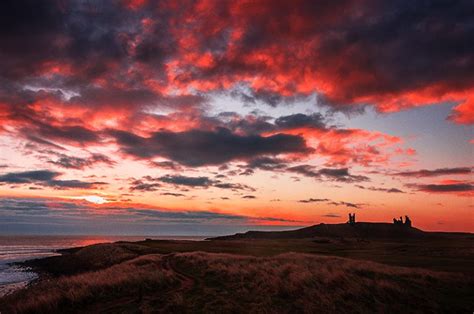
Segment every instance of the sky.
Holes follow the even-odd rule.
[[[143,0],[65,1],[8,0],[0,2],[0,234],[216,235],[252,230],[284,230],[321,223],[345,223],[349,213],[355,213],[358,221],[391,222],[394,217],[409,215],[415,227],[427,230],[474,232],[473,126],[474,118],[474,26],[472,1],[351,1],[205,0],[161,1]]]

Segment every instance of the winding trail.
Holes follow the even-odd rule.
[[[159,270],[169,273],[179,282],[175,287],[171,287],[144,295],[140,295],[136,300],[138,311],[141,313],[163,313],[176,312],[177,310],[171,305],[171,309],[169,306],[174,303],[169,300],[178,300],[184,297],[185,293],[192,291],[199,284],[201,280],[194,276],[188,274],[182,271],[177,267],[175,253],[170,253],[172,254],[163,255],[159,262],[155,263]]]
[[[180,282],[180,287],[168,292],[181,292],[191,290],[195,287],[197,278],[189,275],[183,272],[177,268],[175,258],[174,260],[175,255],[174,253],[164,256],[163,259],[162,266],[164,270],[172,271]]]
[[[156,267],[156,271],[162,271],[168,273],[176,280],[176,285],[165,287],[167,288],[146,291],[141,289],[136,293],[106,301],[99,304],[95,304],[87,308],[85,312],[116,313],[120,310],[126,309],[127,312],[134,313],[164,313],[179,312],[179,308],[175,308],[181,298],[189,297],[188,293],[200,286],[204,285],[202,279],[182,271],[177,264],[177,260],[175,252],[170,254],[163,255],[153,263]]]

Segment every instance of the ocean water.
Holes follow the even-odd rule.
[[[0,236],[0,297],[25,286],[37,277],[37,274],[28,269],[12,265],[12,263],[31,259],[42,258],[50,256],[59,255],[56,251],[60,249],[85,246],[100,243],[109,243],[119,241],[140,241],[146,238],[160,239],[202,240],[205,237],[199,237],[185,236],[181,237],[177,236],[161,236],[157,237],[149,236],[56,236]]]

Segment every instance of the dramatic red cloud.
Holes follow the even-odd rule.
[[[200,118],[206,98],[195,92],[228,91],[243,85],[251,89],[248,97],[276,105],[284,99],[317,93],[319,102],[339,110],[355,110],[366,104],[374,105],[380,112],[389,112],[446,101],[458,102],[449,118],[456,123],[473,123],[472,56],[470,46],[459,46],[469,32],[462,27],[465,20],[462,8],[444,7],[434,4],[421,8],[382,4],[375,1],[342,1],[327,3],[300,0],[295,2],[259,0],[222,1],[206,0],[187,1],[177,5],[171,1],[157,3],[141,0],[122,0],[123,7],[114,5],[92,6],[75,4],[37,7],[38,20],[27,21],[30,28],[35,30],[35,37],[20,42],[15,39],[24,36],[24,24],[13,25],[11,33],[5,39],[9,44],[2,62],[6,79],[0,98],[2,129],[11,122],[15,128],[36,132],[43,136],[49,133],[46,124],[67,134],[72,128],[84,128],[78,143],[91,142],[98,138],[85,133],[111,128],[135,132],[142,135],[162,128],[175,131],[213,126]],[[348,137],[361,143],[351,145],[360,163],[384,162],[387,158],[378,152],[393,140],[383,135],[360,130],[348,133],[327,132],[317,145],[319,153],[331,156],[331,163],[341,164],[357,158],[347,153]],[[99,37],[93,37],[88,26],[99,11],[109,17],[100,21],[104,33]],[[30,58],[25,51],[38,51],[36,45],[52,42],[48,50]],[[39,92],[26,91],[20,87],[29,84],[50,88]],[[171,116],[151,114],[154,110],[163,108],[178,112]],[[23,8],[11,7],[10,11],[21,19],[27,14]],[[81,16],[81,24],[68,23],[72,11]],[[386,143],[363,145],[362,140],[372,142],[378,139]],[[407,13],[418,14],[414,21]],[[460,25],[451,30],[452,21]]]
[[[253,0],[225,1],[207,0],[185,1],[178,5],[172,1],[125,0],[120,3],[97,4],[75,3],[36,7],[36,19],[25,20],[30,10],[17,6],[10,6],[12,31],[4,37],[6,49],[2,63],[5,78],[41,78],[33,83],[75,89],[85,101],[94,103],[96,97],[102,105],[101,94],[88,94],[91,90],[79,90],[88,84],[100,89],[140,94],[152,93],[145,101],[149,104],[154,96],[185,94],[195,91],[226,90],[244,84],[251,88],[256,98],[285,97],[318,93],[320,102],[339,110],[353,110],[370,103],[383,113],[447,101],[459,103],[450,117],[453,122],[468,124],[473,122],[472,45],[466,44],[472,36],[468,16],[469,4],[450,5],[432,3],[422,6],[388,2],[347,0],[334,2]],[[113,106],[121,106],[121,97],[109,98]],[[128,94],[122,94],[128,106],[135,106],[134,101],[127,100]],[[34,37],[25,33],[25,29],[35,29]],[[102,32],[95,36],[91,24]],[[22,42],[16,39],[29,35]],[[104,18],[96,18],[99,11]],[[33,57],[27,51],[37,52]]]
[[[183,90],[194,88],[203,91],[228,88],[237,83],[245,82],[256,92],[270,92],[283,96],[316,92],[321,93],[328,104],[342,109],[363,104],[373,104],[380,112],[389,112],[446,101],[460,102],[450,119],[458,123],[473,123],[472,89],[473,81],[466,68],[472,67],[472,58],[460,51],[433,51],[433,45],[443,45],[443,39],[452,44],[464,35],[461,28],[458,33],[447,33],[448,18],[438,26],[432,18],[449,14],[436,5],[421,13],[415,22],[389,5],[385,8],[373,1],[344,1],[327,4],[304,1],[290,2],[280,1],[210,1],[204,0],[190,2],[182,11],[173,12],[171,32],[178,38],[178,54],[168,65],[168,77]],[[388,21],[384,14],[391,10],[395,11]],[[213,46],[220,47],[214,51]]]
[[[469,98],[458,105],[453,109],[453,113],[452,114],[449,118],[454,121],[458,123],[465,124],[473,124],[474,122],[474,97],[470,96]]]
[[[449,2],[415,2],[364,0],[321,1],[305,0],[183,0],[62,1],[58,2],[0,0],[2,16],[0,63],[0,149],[6,153],[0,157],[0,186],[22,190],[42,188],[42,192],[78,193],[99,190],[134,192],[129,196],[132,202],[166,202],[171,199],[181,206],[187,200],[192,208],[204,207],[216,200],[229,200],[230,207],[248,208],[249,212],[264,208],[272,193],[284,194],[288,203],[288,180],[267,183],[281,175],[295,180],[312,178],[322,193],[335,194],[342,190],[353,199],[334,201],[339,207],[366,203],[358,196],[373,193],[391,193],[391,205],[395,206],[395,194],[410,191],[382,184],[383,180],[413,180],[412,191],[444,194],[463,205],[455,196],[472,195],[472,181],[423,182],[426,177],[472,175],[465,156],[466,149],[457,141],[439,143],[434,127],[429,128],[432,140],[426,141],[424,125],[416,126],[404,114],[385,116],[397,111],[449,102],[453,109],[447,123],[474,124],[474,53],[472,19],[473,4],[469,1]],[[342,123],[340,111],[350,116],[365,114],[368,106],[385,115],[375,122],[355,119]],[[262,219],[256,215],[219,217],[223,219],[275,223],[280,220]],[[151,219],[171,219],[164,212],[134,211]],[[329,195],[300,195],[301,200],[336,199]],[[466,128],[451,125],[448,136],[459,136]],[[312,186],[299,186],[290,193],[307,193]],[[439,168],[405,171],[399,169],[406,166]],[[386,127],[379,125],[393,117],[395,125]],[[221,195],[207,199],[212,189],[217,189]],[[450,149],[458,155],[451,165],[449,158]],[[427,115],[438,114],[439,110],[426,110]],[[287,204],[273,210],[294,208]],[[359,173],[361,166],[369,177]],[[417,139],[407,144],[408,137]]]
[[[308,143],[315,148],[315,154],[320,157],[324,157],[328,159],[327,165],[334,166],[339,166],[351,163],[365,166],[369,166],[375,164],[383,164],[387,165],[390,159],[397,155],[404,155],[409,156],[415,154],[415,150],[411,148],[404,150],[398,146],[403,143],[401,138],[377,132],[373,132],[359,129],[328,129],[306,128],[299,128],[293,129],[289,128],[284,131],[289,134],[300,135],[307,139]]]

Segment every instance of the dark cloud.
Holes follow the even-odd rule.
[[[85,107],[92,107],[101,108],[113,105],[120,108],[121,107],[131,106],[139,108],[158,102],[160,99],[159,95],[147,89],[129,89],[107,88],[83,88],[79,96],[74,96],[68,101],[73,104]]]
[[[61,148],[58,144],[50,142],[50,140],[69,143],[85,144],[88,143],[97,143],[100,139],[99,133],[79,125],[71,126],[55,126],[42,122],[33,122],[30,127],[24,128],[21,132],[28,138],[40,144]]]
[[[363,204],[357,204],[349,202],[341,201],[333,201],[329,199],[323,198],[325,199],[315,198],[311,198],[307,199],[300,200],[297,202],[304,203],[314,203],[325,202],[330,205],[337,206],[341,206],[355,208],[360,209]]]
[[[405,193],[405,192],[397,188],[385,188],[371,187],[367,187],[360,185],[356,185],[354,186],[360,189],[363,189],[373,191],[377,191],[391,193]]]
[[[275,155],[287,153],[307,153],[311,151],[301,136],[278,134],[266,137],[254,135],[245,136],[237,135],[224,128],[218,128],[214,131],[193,130],[181,132],[174,132],[166,131],[156,132],[147,138],[123,131],[110,131],[109,133],[114,137],[124,153],[140,158],[164,157],[186,166],[195,167],[210,165],[219,165],[233,160],[248,159],[266,155]]]
[[[230,129],[235,132],[251,135],[259,134],[267,132],[281,132],[303,128],[310,129],[315,129],[323,131],[328,130],[326,123],[326,118],[320,113],[314,113],[309,115],[301,113],[278,117],[272,122],[273,118],[265,115],[258,115],[258,113],[250,114],[244,117],[234,112],[224,112],[211,119],[213,123]]]
[[[63,15],[58,6],[31,0],[32,1],[2,1],[0,5],[2,24],[0,35],[3,44],[0,61],[0,66],[4,76],[15,77],[27,75],[29,70],[35,70],[35,66],[47,59],[49,54],[53,53],[55,49],[53,43],[58,31],[64,22]],[[44,49],[37,49],[42,46]],[[46,41],[50,44],[45,45]]]
[[[44,181],[44,182],[53,180],[56,177],[60,175],[60,173],[52,171],[46,170],[35,170],[37,171],[14,172],[0,175],[0,182],[16,184],[19,183],[31,183]]]
[[[127,56],[126,43],[123,35],[130,35],[136,30],[140,22],[140,17],[131,15],[122,9],[119,2],[90,3],[81,1],[75,1],[48,3],[40,3],[32,0],[10,1],[2,1],[0,9],[3,27],[6,31],[0,32],[0,37],[5,46],[2,50],[2,63],[3,75],[17,79],[40,73],[48,63],[53,62],[71,65],[78,73],[82,80],[95,78],[106,73],[111,70],[111,63],[117,63],[124,62]]]
[[[154,167],[171,170],[180,170],[181,168],[179,165],[173,162],[169,161],[159,161],[161,162],[154,161],[150,161],[149,164]]]
[[[428,177],[448,175],[469,175],[473,172],[471,167],[458,167],[456,168],[442,168],[431,170],[422,169],[422,170],[412,171],[398,172],[392,173],[390,174],[396,176],[409,177]]]
[[[86,107],[91,109],[112,108],[126,109],[145,110],[151,108],[164,108],[183,109],[197,107],[207,103],[208,99],[205,95],[190,95],[186,94],[178,95],[165,95],[151,90],[145,86],[141,87],[120,88],[110,87],[95,88],[89,87],[80,89],[80,95],[71,98],[66,102],[72,105],[80,107]]]
[[[270,171],[280,170],[286,168],[286,166],[287,162],[282,159],[265,157],[259,157],[261,158],[256,158],[249,161],[246,166],[247,167],[251,169],[260,169]]]
[[[248,168],[244,169],[241,173],[240,171],[239,175],[243,175],[248,176],[254,174],[254,170],[250,168]],[[234,171],[231,171],[227,174],[231,175],[235,175]]]
[[[309,198],[309,199],[300,200],[297,202],[304,203],[308,203],[323,202],[327,202],[331,200],[327,199],[313,198]]]
[[[167,196],[180,197],[184,197],[185,195],[181,193],[176,193],[168,192],[164,192],[166,193],[161,193],[161,195]]]
[[[54,200],[54,206],[52,205],[53,201],[49,199],[45,198],[16,198],[0,197],[0,210],[9,211],[15,211],[28,213],[35,212],[47,212],[54,208],[59,207],[66,210],[71,209],[77,209],[78,205],[74,203],[57,199],[58,200]]]
[[[348,168],[330,169],[332,168],[324,168],[320,170],[319,169],[319,173],[324,176],[328,178],[332,178],[337,181],[346,182],[354,182],[369,181],[369,178],[364,176],[358,175],[351,175]]]
[[[245,166],[246,171],[242,174],[252,174],[254,169],[258,169],[279,172],[290,172],[295,173],[322,181],[326,180],[331,181],[335,181],[348,183],[370,181],[368,177],[360,175],[353,175],[350,173],[348,168],[318,168],[314,166],[306,164],[287,167],[287,164],[291,162],[281,159],[264,157],[254,159],[248,162]]]
[[[310,165],[297,165],[299,166],[295,166],[287,168],[287,171],[292,172],[303,175],[307,177],[318,178],[316,177],[321,177],[321,174],[317,171],[315,167]]]
[[[229,189],[235,191],[241,190],[252,191],[256,191],[255,189],[247,185],[238,183],[221,183],[220,181],[215,183],[214,182],[213,186],[218,188],[225,189]]]
[[[220,180],[215,180],[208,177],[201,176],[199,177],[193,177],[181,175],[166,175],[161,177],[155,178],[150,176],[146,176],[138,180],[132,180],[130,190],[155,191],[164,184],[169,184],[179,186],[199,188],[204,188],[206,189],[212,187],[223,189],[228,189],[236,191],[241,190],[251,191],[255,191],[255,189],[245,184],[224,182]]]
[[[84,169],[89,167],[93,167],[94,165],[102,163],[110,166],[116,163],[108,157],[102,154],[91,154],[91,156],[87,158],[69,156],[63,154],[56,160],[52,160],[48,162],[61,167],[69,169]]]
[[[360,209],[363,204],[358,204],[347,202],[341,201],[339,202],[331,202],[327,203],[330,205],[337,206],[351,207],[352,208]]]
[[[334,213],[326,213],[328,214],[321,215],[321,217],[336,218],[340,218],[341,216],[341,215]]]
[[[250,195],[245,195],[241,197],[244,199],[256,199],[256,196]]]
[[[275,124],[271,123],[272,117],[263,115],[257,115],[253,114],[243,117],[237,113],[233,112],[222,112],[215,117],[211,118],[212,122],[222,127],[226,127],[234,132],[241,134],[252,135],[260,134],[266,132],[274,132],[278,130]]]
[[[50,141],[48,141],[46,140],[33,135],[26,134],[26,138],[30,141],[41,145],[48,146],[55,149],[60,150],[65,150],[65,148],[61,146]]]
[[[207,187],[213,184],[213,181],[207,177],[192,177],[177,175],[167,175],[162,177],[161,178],[160,176],[159,181],[171,184],[188,186],[195,187]]]
[[[474,185],[471,183],[451,183],[449,184],[407,184],[408,187],[417,189],[417,190],[425,192],[438,193],[460,192],[459,193],[465,192],[469,192],[474,191]]]
[[[55,188],[79,188],[88,189],[107,184],[108,183],[102,182],[88,182],[77,180],[60,180],[56,178],[62,175],[61,173],[53,171],[47,170],[37,170],[35,171],[13,172],[0,175],[0,183],[11,184],[35,184],[47,186]]]
[[[133,191],[139,191],[150,192],[158,190],[161,186],[161,184],[159,183],[146,183],[141,180],[134,180],[131,184],[130,186],[130,190]]]
[[[107,185],[107,183],[103,182],[86,182],[78,180],[53,180],[47,182],[47,185],[50,186],[58,188],[78,188],[87,189],[96,188],[100,185]]]
[[[237,98],[241,100],[246,104],[256,104],[260,102],[270,106],[275,107],[279,105],[291,104],[297,101],[306,101],[309,97],[301,93],[296,93],[293,95],[281,95],[280,93],[276,92],[266,89],[258,89],[258,90],[246,88],[241,88],[230,91],[230,95]]]
[[[317,169],[316,167],[309,165],[298,165],[286,169],[287,171],[297,173],[308,177],[336,181],[348,183],[357,182],[370,181],[369,177],[358,175],[354,175],[350,174],[348,168],[327,168]]]
[[[275,124],[278,128],[283,129],[289,129],[308,128],[325,129],[326,127],[325,119],[321,113],[315,113],[311,115],[307,115],[300,113],[291,115],[279,117],[275,120]]]
[[[219,220],[223,219],[228,220],[245,220],[249,217],[229,214],[223,214],[206,211],[163,211],[159,210],[137,209],[131,209],[130,211],[137,215],[156,218],[168,220]]]

